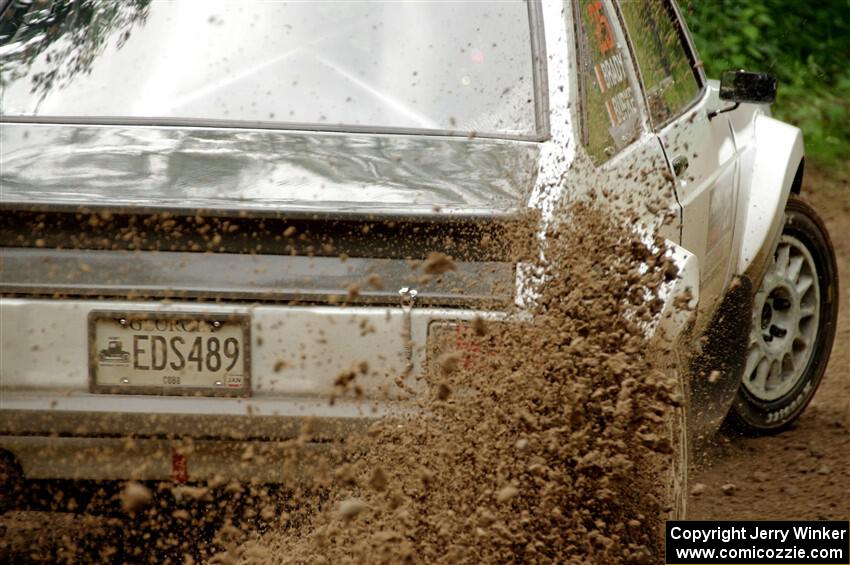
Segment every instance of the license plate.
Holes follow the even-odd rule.
[[[250,321],[247,315],[187,313],[92,312],[89,316],[88,330],[90,385],[92,392],[101,393],[219,396],[246,396],[250,394]]]

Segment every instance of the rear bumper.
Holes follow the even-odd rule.
[[[375,418],[389,414],[403,415],[412,411],[406,404],[346,401],[331,404],[327,401],[218,398],[121,396],[84,393],[66,394],[4,391],[0,413],[0,449],[12,453],[27,479],[146,480],[206,481],[235,479],[263,483],[305,484],[328,469],[327,459],[346,437],[363,432]]]
[[[411,414],[413,399],[427,390],[426,366],[429,330],[435,322],[453,322],[491,313],[456,309],[263,305],[259,306],[189,303],[4,298],[0,300],[0,448],[13,454],[27,478],[177,480],[240,479],[276,483],[305,479],[318,472],[315,464],[343,439],[366,428],[377,416]],[[241,314],[251,317],[251,394],[247,397],[172,396],[94,393],[89,373],[87,317],[91,311],[106,309],[139,312],[189,312],[212,314]],[[368,362],[369,373],[356,376],[363,397],[343,395],[331,403],[336,376],[362,360]]]
[[[400,414],[410,411],[405,402],[386,403],[349,401],[330,404],[328,400],[286,400],[191,397],[156,397],[136,395],[67,394],[3,391],[0,414],[0,435],[75,437],[130,437],[154,439],[178,438],[268,441],[287,440],[306,433],[320,441],[332,441],[345,437],[351,430],[389,413]]]
[[[54,400],[97,411],[124,412],[124,405],[144,404],[143,400],[128,400],[128,395],[102,395],[114,401],[100,401],[98,395],[84,396],[92,390],[89,371],[88,316],[95,311],[161,314],[187,313],[202,316],[240,315],[249,318],[250,337],[251,396],[245,403],[211,402],[178,403],[173,397],[147,396],[147,406],[137,410],[157,413],[165,406],[205,413],[222,410],[227,414],[245,411],[248,404],[255,402],[259,410],[271,409],[275,402],[305,401],[312,407],[319,401],[327,401],[334,392],[334,383],[340,373],[366,361],[368,372],[356,378],[364,400],[393,400],[423,391],[427,384],[417,377],[423,374],[426,361],[429,330],[434,322],[470,320],[477,316],[499,317],[498,313],[468,309],[386,306],[255,305],[181,302],[8,298],[0,298],[0,409],[7,409],[6,395],[16,391],[38,398],[53,395]],[[399,375],[408,376],[404,388],[396,386]],[[56,409],[56,406],[42,406],[38,409]]]
[[[309,485],[314,478],[325,474],[330,467],[326,462],[331,452],[328,444],[312,443],[297,446],[290,442],[243,442],[215,440],[188,443],[184,440],[77,437],[17,436],[0,436],[0,448],[13,454],[23,473],[24,479],[56,479],[108,481],[117,480],[204,482],[220,483],[235,480],[260,484]]]

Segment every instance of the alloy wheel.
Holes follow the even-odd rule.
[[[800,240],[785,233],[781,238],[772,263],[754,300],[753,320],[748,353],[743,380],[744,388],[758,400],[765,402],[774,401],[789,393],[803,376],[810,361],[816,344],[820,314],[820,291],[816,264],[810,252]]]

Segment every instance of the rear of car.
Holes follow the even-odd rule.
[[[411,399],[428,391],[427,358],[435,340],[462,340],[461,321],[496,315],[514,300],[516,266],[509,247],[536,172],[543,122],[532,52],[533,4],[411,4],[219,2],[13,2],[6,5],[1,31],[0,165],[0,451],[28,478],[120,479],[197,481],[221,477],[282,483],[306,473],[311,459],[290,449],[297,443],[319,451],[383,414],[411,410]]]

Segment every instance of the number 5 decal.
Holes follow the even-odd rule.
[[[609,23],[606,17],[602,12],[602,1],[600,0],[590,4],[587,7],[588,12],[594,24],[594,33],[597,45],[600,51],[603,55],[615,46]]]

